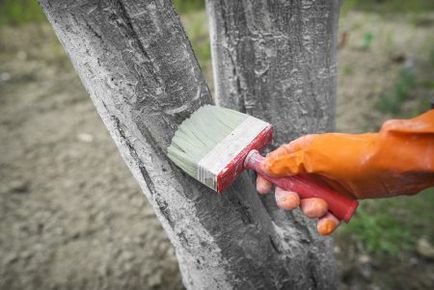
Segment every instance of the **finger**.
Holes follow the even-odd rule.
[[[312,143],[312,140],[315,135],[316,134],[309,134],[311,135],[306,135],[296,139],[292,141],[288,144],[281,145],[280,147],[273,151],[268,154],[267,157],[268,160],[278,158],[284,155],[290,154],[298,151],[301,150],[306,147]]]
[[[275,191],[275,196],[276,202],[278,207],[286,210],[290,210],[294,209],[298,207],[300,203],[300,199],[297,193],[294,192],[286,191],[278,187],[277,187]]]
[[[304,173],[303,157],[298,153],[289,154],[273,159],[266,159],[263,164],[263,168],[269,175],[274,176],[282,176],[295,175],[300,173]]]
[[[270,192],[272,188],[272,183],[270,182],[260,175],[258,175],[256,181],[256,187],[257,191],[261,194],[266,194]]]
[[[303,149],[310,145],[315,135],[306,135],[286,145],[283,145],[276,150],[270,153],[266,158],[263,163],[263,169],[271,175],[276,176],[294,175],[302,173],[305,173],[306,169],[304,164]]]
[[[328,209],[328,205],[326,201],[320,198],[307,198],[301,200],[301,206],[300,206],[302,211],[307,217],[312,218],[319,218],[327,214]]]
[[[288,144],[287,143],[286,150],[289,152],[287,153],[292,153],[303,149],[311,145],[314,137],[318,135],[316,134],[308,134],[310,135],[305,135],[294,140]]]
[[[329,212],[326,215],[319,219],[317,225],[317,229],[320,235],[325,236],[330,235],[338,226],[340,222],[334,215]]]
[[[266,159],[274,159],[284,155],[289,154],[289,153],[286,148],[290,144],[285,144],[278,147],[278,148],[271,152],[267,154]]]

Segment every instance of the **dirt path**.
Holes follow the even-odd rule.
[[[49,28],[45,27],[4,30],[0,39],[11,42],[1,44],[1,53],[0,130],[1,141],[0,154],[0,228],[0,289],[138,289],[182,289],[181,283],[173,250],[155,216],[122,160],[76,75],[71,68]]]
[[[0,274],[0,289],[183,289],[174,252],[147,202],[120,157],[92,104],[47,24],[38,27],[4,28],[0,30]],[[375,22],[363,27],[365,16],[356,15],[353,22],[343,24],[343,29],[353,29],[356,24],[358,32],[350,34],[350,43],[340,52],[339,63],[346,68],[339,72],[338,130],[359,131],[364,129],[363,124],[379,124],[380,120],[389,116],[371,110],[378,93],[393,82],[394,74],[402,64],[395,63],[383,55],[373,58],[372,54],[357,50],[359,36],[366,31],[375,31]],[[411,44],[420,47],[429,32],[428,27],[406,32],[409,37],[419,39]],[[410,27],[391,21],[385,30],[403,34]],[[409,55],[413,48],[405,46],[400,54]],[[383,42],[373,42],[384,54]],[[375,17],[367,21],[381,21]]]

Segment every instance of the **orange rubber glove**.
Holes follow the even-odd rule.
[[[264,162],[264,168],[272,175],[281,176],[301,174],[311,174],[322,181],[328,184],[337,191],[357,199],[370,198],[379,198],[400,195],[411,195],[434,185],[434,109],[415,118],[406,120],[390,120],[384,123],[379,133],[355,134],[327,133],[304,136],[286,145],[283,145],[268,155]],[[280,189],[276,192],[276,200],[281,207],[288,209],[293,208],[297,202],[294,193],[282,193]],[[330,234],[339,222],[327,213],[328,224],[325,219],[320,219],[318,229],[321,234]],[[319,207],[315,214],[315,207],[311,204],[321,202],[316,199],[310,199],[300,204],[304,213],[309,212],[306,208],[310,208],[310,217],[317,217],[325,211]],[[257,183],[258,190],[262,192],[269,191],[271,185],[259,177]],[[286,205],[278,198],[278,194],[285,197]],[[324,225],[322,231],[320,225]]]

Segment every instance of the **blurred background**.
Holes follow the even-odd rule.
[[[36,2],[32,0],[0,0],[0,289],[183,289],[174,252],[152,210],[122,160],[64,52]],[[342,6],[339,27],[337,119],[337,130],[344,132],[363,132],[377,130],[383,121],[390,118],[411,117],[429,109],[434,92],[434,0],[345,0]],[[348,225],[341,227],[336,235],[335,251],[338,259],[342,289],[434,289],[434,195],[432,189],[411,198],[398,198],[387,200],[363,201],[356,218]],[[174,0],[175,6],[181,17],[201,66],[212,88],[212,76],[206,12],[202,0]]]

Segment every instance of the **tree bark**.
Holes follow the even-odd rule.
[[[274,144],[285,143],[303,134],[334,130],[336,82],[336,40],[339,11],[339,0],[330,0],[256,1],[206,0],[210,23],[216,102],[223,106],[238,109],[271,122],[275,129]]]
[[[281,211],[271,214],[263,205],[248,177],[242,175],[224,195],[219,195],[201,185],[176,168],[166,157],[165,152],[178,125],[201,105],[212,102],[209,92],[194,55],[170,0],[137,1],[131,0],[104,1],[94,0],[38,0],[70,58],[83,83],[124,159],[151,204],[175,248],[185,286],[189,289],[333,289],[335,285],[333,262],[328,253],[321,248],[322,243],[312,242],[312,234],[296,221],[278,224],[274,217],[278,214],[283,221],[287,215]]]
[[[257,1],[207,0],[214,75],[215,99],[219,105],[248,113],[274,124],[273,148],[305,134],[335,130],[336,62],[336,43],[340,0]],[[314,287],[323,288],[336,278],[336,270],[332,253],[332,243],[318,238],[311,222],[306,224],[306,219],[300,216],[299,212],[294,212],[291,219],[281,217],[281,212],[276,209],[275,202],[269,198],[263,199],[263,203],[274,223],[283,229],[284,239],[296,244],[303,244],[303,239],[310,244],[301,250],[303,258],[309,260],[314,266],[309,271],[329,269]],[[300,229],[297,235],[289,235],[288,227]]]

